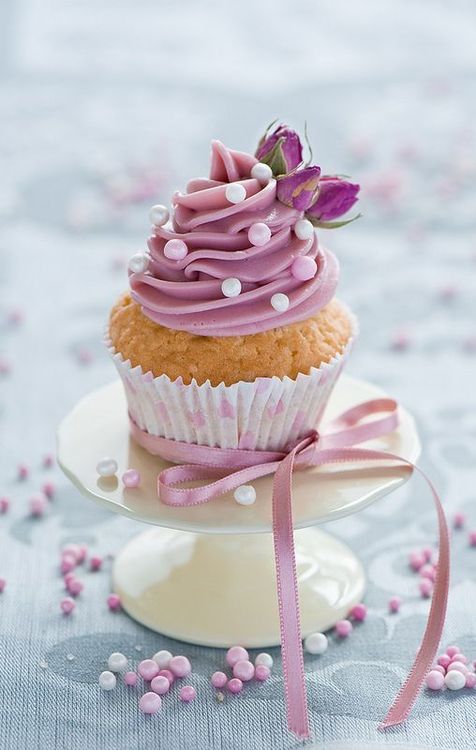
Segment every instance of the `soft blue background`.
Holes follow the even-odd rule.
[[[476,425],[475,230],[476,15],[473,0],[323,1],[221,3],[217,0],[169,2],[118,0],[2,0],[0,14],[0,358],[11,363],[11,374],[0,377],[0,492],[12,497],[12,511],[0,520],[0,573],[9,583],[0,598],[0,749],[106,750],[287,749],[298,746],[285,729],[279,657],[272,680],[218,706],[208,685],[208,675],[222,663],[222,652],[181,646],[143,629],[123,615],[107,611],[108,572],[82,575],[86,585],[73,618],[62,618],[57,607],[63,591],[56,567],[58,549],[67,541],[86,541],[99,555],[114,554],[141,526],[90,505],[54,470],[59,492],[46,519],[36,522],[27,517],[27,499],[50,474],[40,468],[43,454],[54,449],[56,424],[80,396],[115,377],[99,339],[108,308],[126,282],[124,262],[143,246],[148,226],[146,210],[150,202],[167,201],[173,188],[207,169],[209,138],[218,137],[236,148],[251,149],[266,123],[278,116],[301,128],[307,118],[316,160],[328,171],[350,173],[366,187],[360,204],[366,216],[355,225],[325,237],[343,263],[340,293],[360,316],[362,333],[349,370],[386,388],[417,415],[424,446],[423,465],[435,479],[449,513],[462,509],[476,528],[475,491]],[[354,518],[332,525],[353,547],[367,564],[369,619],[346,643],[332,644],[324,658],[305,658],[314,737],[320,748],[412,747],[473,749],[475,742],[476,694],[423,694],[407,724],[382,735],[375,730],[414,657],[429,605],[417,596],[417,580],[406,568],[407,551],[434,541],[435,525],[428,492],[416,478],[402,490]],[[200,700],[185,708],[170,696],[159,718],[138,716],[134,690],[102,694],[95,683],[109,653],[118,648],[137,660],[162,647],[186,651],[193,659]],[[463,532],[454,535],[452,589],[444,645],[456,641],[476,658],[476,557]],[[4,323],[9,310],[19,307],[26,313],[24,325],[15,330]],[[400,616],[386,615],[387,599],[396,592],[405,599]],[[15,467],[22,460],[33,468],[28,483],[17,483]],[[391,345],[403,334],[409,341],[405,352]]]

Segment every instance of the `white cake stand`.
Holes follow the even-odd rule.
[[[81,400],[60,425],[58,436],[58,462],[67,476],[83,494],[110,510],[155,526],[132,539],[117,555],[113,572],[113,586],[129,615],[151,629],[177,639],[202,645],[226,647],[238,643],[248,647],[263,647],[280,644],[271,520],[271,476],[253,481],[258,496],[254,506],[238,506],[231,493],[202,506],[179,508],[163,505],[157,497],[157,475],[167,464],[138,446],[129,436],[126,402],[120,381],[95,391]],[[362,598],[366,583],[361,562],[346,545],[314,526],[354,513],[399,487],[412,473],[404,467],[387,467],[371,462],[345,466],[331,465],[294,473],[293,486],[295,540],[303,635],[328,629]],[[413,418],[402,408],[400,427],[392,434],[364,445],[389,451],[415,462],[421,449]],[[342,375],[333,393],[322,423],[358,402],[382,396],[382,391],[367,383]],[[114,457],[119,464],[118,478],[98,478],[95,465],[104,456]],[[119,477],[131,466],[141,473],[141,486],[136,489],[125,489]]]

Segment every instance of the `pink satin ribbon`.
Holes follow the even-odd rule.
[[[136,441],[151,453],[173,462],[188,461],[192,463],[169,467],[158,475],[158,490],[160,498],[166,505],[187,506],[201,504],[265,475],[274,474],[272,502],[273,532],[277,580],[284,682],[289,729],[300,737],[308,737],[310,733],[305,685],[293,532],[292,501],[292,477],[293,471],[335,462],[378,461],[396,462],[417,470],[425,479],[431,491],[437,512],[439,531],[439,559],[431,606],[424,635],[409,675],[379,728],[384,729],[404,721],[410,712],[436,654],[444,624],[449,584],[449,537],[443,509],[436,490],[427,476],[410,461],[392,453],[352,446],[391,433],[398,425],[398,403],[392,399],[382,398],[362,403],[348,410],[327,426],[325,433],[313,432],[301,440],[287,452],[217,448],[185,443],[151,435],[140,429],[131,418],[131,432]],[[190,488],[181,488],[174,485],[197,480],[209,480],[208,484]],[[368,421],[373,414],[378,417]]]

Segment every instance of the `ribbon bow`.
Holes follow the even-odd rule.
[[[375,461],[397,462],[417,470],[425,479],[431,491],[437,512],[439,531],[439,558],[430,611],[424,635],[409,675],[379,728],[383,729],[405,721],[410,712],[437,651],[445,619],[449,582],[449,538],[443,509],[437,493],[429,478],[409,460],[389,452],[353,447],[363,442],[391,433],[398,425],[398,403],[392,399],[382,398],[362,403],[346,411],[328,425],[324,433],[313,431],[286,451],[268,451],[218,448],[185,443],[151,435],[140,429],[131,418],[131,432],[136,441],[150,452],[172,462],[193,462],[167,468],[158,475],[158,494],[166,505],[187,506],[201,504],[262,476],[274,474],[272,498],[273,536],[275,554],[285,694],[289,729],[300,737],[308,737],[310,733],[305,685],[293,532],[292,503],[292,476],[294,471],[336,462]],[[209,484],[190,488],[179,488],[176,484],[207,479]],[[369,421],[368,416],[382,415]]]

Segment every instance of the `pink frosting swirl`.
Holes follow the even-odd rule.
[[[148,243],[151,258],[146,272],[130,274],[131,295],[150,319],[166,327],[205,336],[230,336],[256,333],[306,319],[328,303],[335,293],[339,271],[337,260],[332,253],[319,247],[315,233],[309,240],[299,240],[292,227],[304,214],[276,200],[276,182],[273,178],[265,186],[249,175],[257,160],[252,155],[230,150],[216,140],[212,144],[211,177],[190,180],[185,194],[176,193],[173,198],[174,212],[172,224],[156,228]],[[292,262],[299,256],[309,256],[317,262],[317,274],[306,282],[296,279],[291,272]],[[252,246],[248,238],[248,230],[254,223],[265,223],[271,231],[271,238],[263,246]],[[183,260],[171,260],[164,255],[165,242],[172,239],[182,239],[188,247],[188,253]],[[231,182],[239,183],[246,189],[246,199],[233,205],[226,197],[226,187]],[[238,277],[242,286],[242,292],[236,297],[224,297],[221,286],[224,279]],[[289,299],[289,306],[285,312],[277,312],[271,304],[271,296],[283,292]]]

